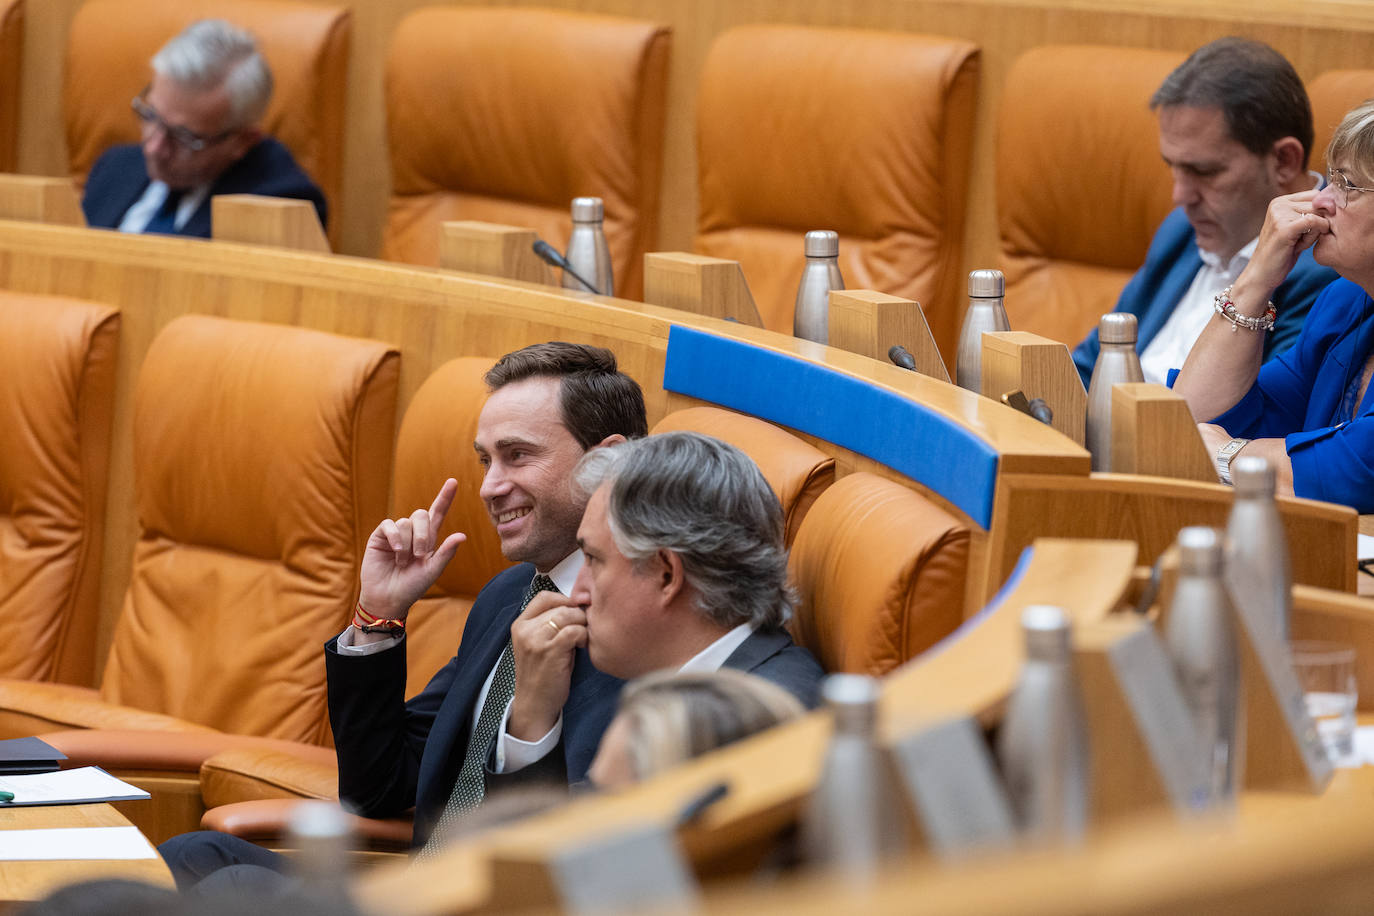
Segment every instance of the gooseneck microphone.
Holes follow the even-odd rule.
[[[1053,414],[1052,410],[1044,400],[1039,398],[1034,398],[1029,401],[1029,414],[1034,418],[1047,425],[1052,425],[1053,421]]]
[[[532,245],[532,249],[537,256],[550,265],[560,269],[579,282],[591,292],[597,295],[603,295],[599,290],[576,272],[567,259],[548,243],[541,239],[536,239]]]

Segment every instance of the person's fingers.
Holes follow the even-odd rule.
[[[413,557],[411,546],[413,534],[411,522],[407,517],[395,521],[395,526],[397,538],[393,545],[393,553],[397,566],[404,567],[409,565]]]
[[[454,557],[459,547],[466,539],[466,534],[459,532],[455,532],[447,537],[438,547],[428,561],[433,573],[436,578]]]
[[[416,510],[409,518],[412,530],[412,554],[417,557],[426,557],[430,552],[432,536],[430,514],[425,510]]]
[[[522,621],[531,621],[553,609],[569,606],[569,598],[556,591],[542,591],[534,596],[521,614],[518,619]]]
[[[390,550],[394,552],[401,550],[402,544],[399,532],[395,521],[390,519],[386,519],[379,526],[377,530],[385,540]]]
[[[429,519],[435,533],[439,531],[455,497],[458,487],[456,479],[448,478],[442,486],[429,510]]]

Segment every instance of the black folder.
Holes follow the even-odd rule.
[[[67,759],[65,754],[36,737],[26,737],[0,741],[0,775],[12,775],[54,772],[59,769],[59,761]]]

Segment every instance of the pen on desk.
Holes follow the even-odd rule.
[[[14,793],[0,790],[0,803],[4,803],[13,802],[15,798]]]
[[[689,800],[680,811],[676,820],[676,826],[680,828],[693,822],[703,814],[707,808],[728,794],[729,787],[727,783],[721,782],[712,785]]]

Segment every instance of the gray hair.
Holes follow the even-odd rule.
[[[273,89],[272,75],[251,34],[223,20],[205,19],[193,23],[166,43],[153,57],[151,64],[156,73],[187,89],[202,91],[212,90],[222,85],[228,94],[230,105],[230,122],[224,129],[234,129],[255,123],[265,114]]]
[[[588,451],[573,474],[576,484],[588,495],[604,484],[610,485],[607,515],[612,538],[621,553],[639,566],[664,548],[680,556],[687,583],[694,589],[696,608],[713,622],[730,628],[747,622],[761,628],[784,625],[797,601],[788,579],[782,510],[777,497],[753,461],[740,450],[717,439],[691,432],[669,432]]]
[[[1358,183],[1367,184],[1374,176],[1374,100],[1367,100],[1347,113],[1333,134],[1326,151],[1326,161],[1329,168],[1334,168],[1337,160],[1344,160],[1346,171],[1352,173]]]

